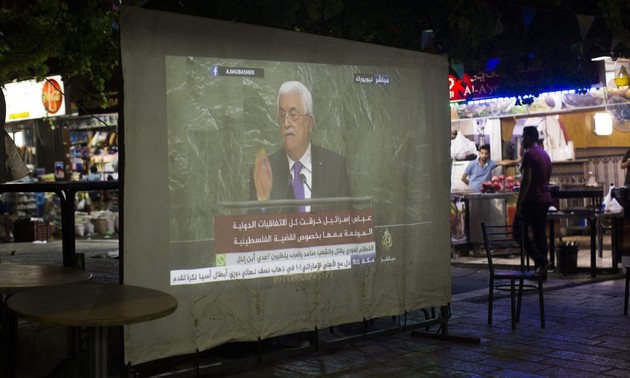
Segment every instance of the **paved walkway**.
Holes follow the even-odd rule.
[[[412,335],[410,331],[390,333],[332,347],[316,352],[283,345],[264,345],[268,349],[294,352],[292,357],[272,358],[272,354],[263,354],[263,360],[258,364],[254,347],[248,357],[235,361],[235,355],[243,355],[244,348],[225,349],[203,361],[214,365],[214,369],[200,370],[207,376],[245,377],[291,377],[314,376],[343,377],[517,377],[521,376],[576,377],[630,377],[630,319],[623,315],[624,280],[619,272],[605,272],[592,279],[587,272],[571,275],[562,275],[551,272],[545,287],[546,328],[540,328],[537,297],[533,292],[524,297],[521,321],[516,330],[511,329],[509,303],[505,293],[501,293],[495,303],[493,326],[487,326],[487,274],[482,262],[476,263],[453,261],[453,289],[449,334],[480,339],[478,344],[436,340]],[[66,332],[62,327],[50,327],[20,322],[19,377],[67,377],[70,372],[82,371],[76,366],[50,373],[64,356]],[[26,243],[4,244],[0,246],[1,263],[61,261],[60,244],[54,242],[48,244],[42,252],[40,247]],[[99,281],[111,281],[115,274],[107,273],[118,268],[118,261],[107,258],[108,253],[118,250],[116,242],[93,242],[77,243],[77,249],[85,254],[87,269],[101,271]],[[329,339],[360,333],[360,324],[335,327],[333,333],[321,329],[320,334]],[[402,324],[401,317],[374,320],[368,325],[368,332]],[[172,368],[188,370],[183,376],[195,376],[192,363],[186,362]],[[408,315],[410,322],[423,317],[423,312]],[[432,326],[428,332],[437,333],[437,326]]]
[[[348,377],[526,377],[603,377],[628,377],[630,370],[628,351],[630,347],[630,321],[623,313],[623,281],[620,274],[595,283],[588,283],[589,278],[578,276],[573,279],[559,278],[551,273],[545,294],[546,328],[540,328],[537,300],[537,296],[530,294],[525,297],[521,321],[516,330],[512,330],[509,315],[509,298],[499,299],[495,304],[493,326],[487,326],[487,296],[480,291],[460,295],[453,298],[451,318],[449,322],[449,334],[479,338],[479,344],[444,341],[415,337],[409,332],[377,337],[324,351],[247,367],[239,371],[223,372],[222,376],[241,377],[290,377],[313,376]]]
[[[80,254],[84,257],[85,269],[93,274],[93,280],[96,282],[111,283],[118,283],[119,271],[119,260],[114,258],[117,254],[119,250],[119,241],[116,239],[85,239],[76,241],[76,253]],[[27,242],[19,243],[0,243],[0,263],[40,264],[63,265],[62,252],[62,243],[59,239],[43,243],[31,243]]]
[[[562,237],[564,242],[577,242],[579,246],[577,266],[579,271],[584,273],[589,272],[591,261],[590,236],[574,235]],[[487,261],[481,245],[476,245],[472,247],[472,251],[463,251],[459,248],[452,254],[452,263],[459,265],[486,265]],[[602,251],[596,250],[596,264],[597,270],[604,273],[617,272],[616,268],[621,267],[621,264],[614,264],[612,257],[610,246],[610,235],[603,236]],[[504,265],[516,265],[520,264],[520,259],[515,256],[511,259],[496,259],[495,264]],[[555,251],[557,256],[560,242],[557,240]],[[558,263],[556,258],[556,264]]]

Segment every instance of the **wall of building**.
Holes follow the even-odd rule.
[[[574,148],[605,147],[630,147],[630,132],[623,132],[613,129],[612,135],[608,136],[602,136],[594,134],[594,124],[593,117],[596,111],[590,111],[588,112],[583,112],[567,113],[558,115],[559,121],[563,126],[569,140],[574,142]],[[501,118],[502,131],[502,138],[505,142],[511,140],[512,134],[516,120],[516,118]],[[603,112],[603,109],[598,112]]]
[[[586,178],[589,172],[593,172],[598,183],[622,185],[625,177],[625,171],[618,167],[624,153],[630,146],[630,132],[626,133],[614,129],[610,136],[601,136],[594,133],[593,117],[596,111],[567,113],[559,115],[559,121],[563,125],[568,139],[574,143],[576,161],[572,164],[568,162],[554,164],[554,179],[560,181]],[[504,141],[510,141],[517,118],[501,118],[501,136]]]

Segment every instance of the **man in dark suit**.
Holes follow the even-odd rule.
[[[302,83],[295,81],[291,81],[281,84],[278,95],[278,122],[283,148],[268,156],[263,152],[258,154],[250,183],[250,200],[343,197],[350,197],[349,181],[347,176],[345,159],[342,155],[311,143],[311,135],[314,123],[312,107],[312,98],[310,92]]]

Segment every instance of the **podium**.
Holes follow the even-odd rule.
[[[343,209],[351,208],[362,205],[367,204],[372,207],[373,197],[330,197],[328,198],[294,199],[268,200],[264,201],[224,201],[220,203],[224,210],[239,211],[264,210],[275,209],[276,211],[281,210],[292,210],[298,212],[295,210],[301,206],[332,208],[335,207]]]

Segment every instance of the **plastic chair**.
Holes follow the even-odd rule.
[[[519,230],[507,225],[491,226],[481,223],[485,249],[490,273],[488,312],[488,325],[492,325],[492,315],[495,290],[510,290],[512,328],[515,328],[520,319],[520,315],[523,291],[525,286],[538,290],[541,328],[545,328],[544,308],[543,275],[529,271],[522,245],[522,236]],[[515,255],[520,256],[520,265],[513,270],[497,270],[493,259],[500,257],[510,257]],[[531,284],[525,285],[523,281],[535,281]],[[500,281],[505,282],[497,285],[494,281]],[[514,234],[518,235],[515,240]]]

